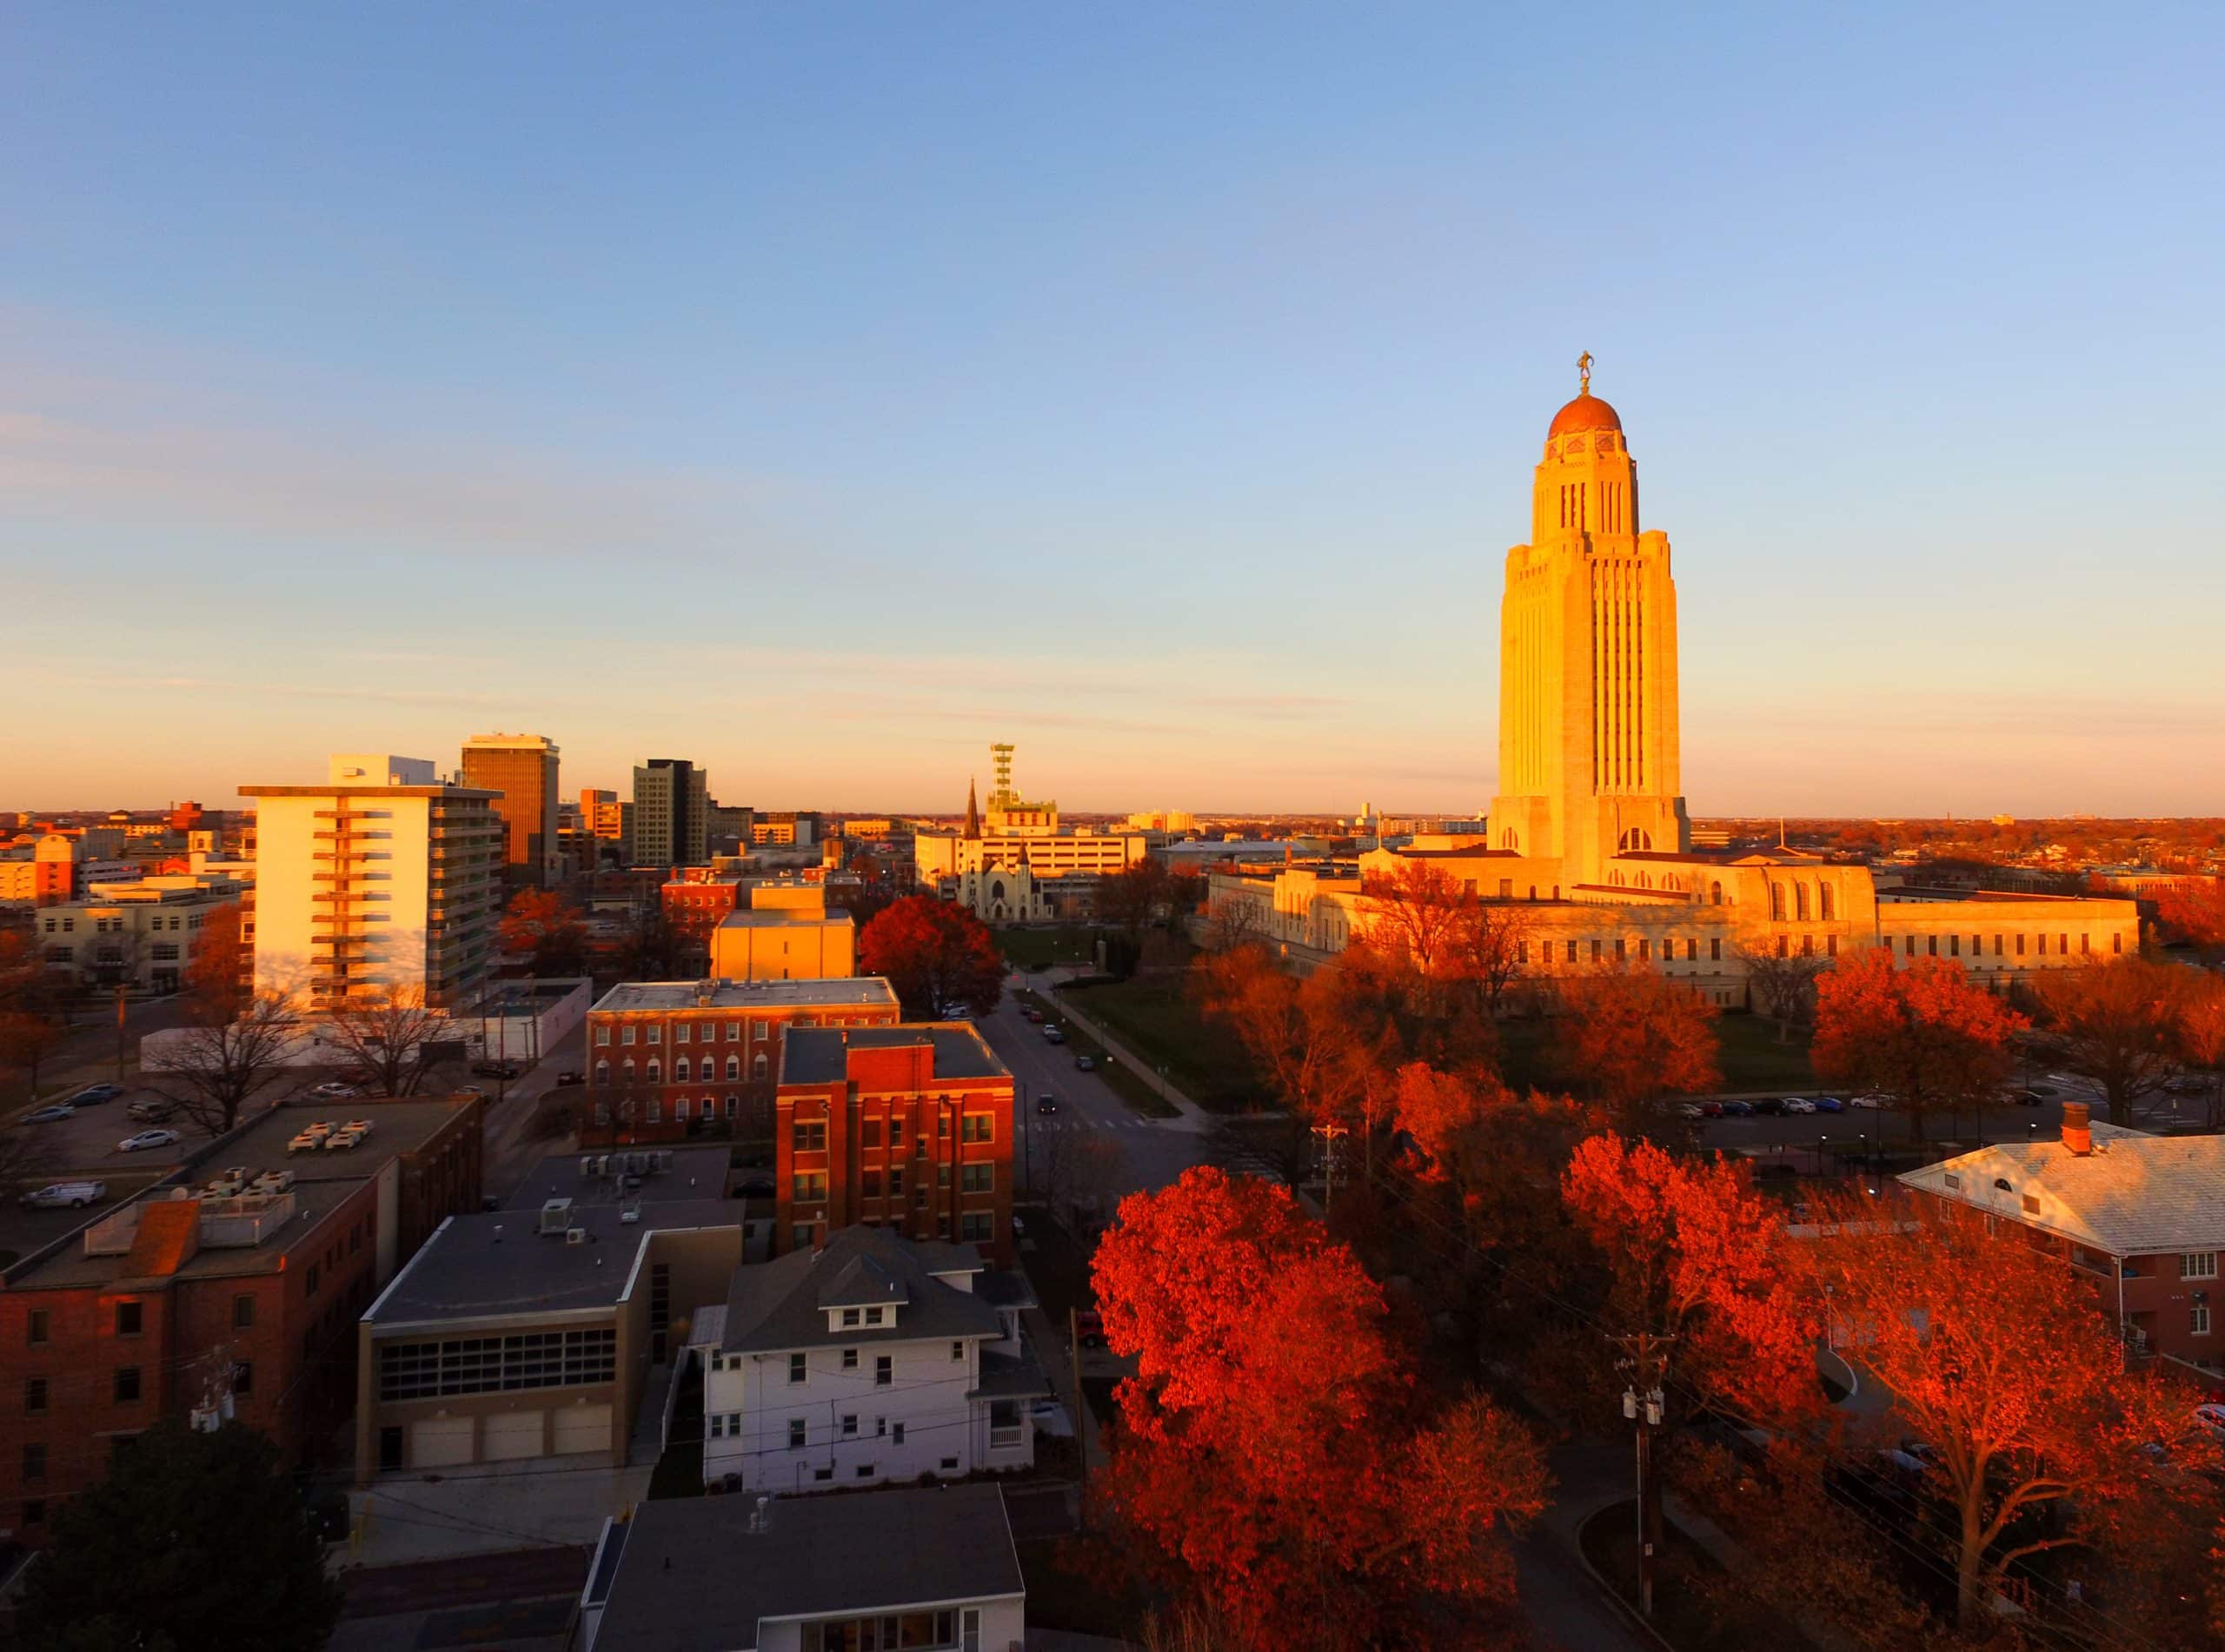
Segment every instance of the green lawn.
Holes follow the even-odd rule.
[[[1095,986],[1067,995],[1076,1008],[1100,1022],[1141,1058],[1165,1066],[1172,1086],[1205,1108],[1223,1111],[1245,1111],[1267,1104],[1268,1098],[1241,1048],[1229,1033],[1206,1022],[1189,992],[1186,970],[1167,969],[1145,972],[1129,981]]]
[[[1083,925],[1035,928],[1011,928],[996,931],[996,939],[1006,958],[1015,966],[1028,971],[1040,971],[1054,964],[1086,965],[1093,963],[1094,941],[1099,931]]]

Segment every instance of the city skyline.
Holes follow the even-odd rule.
[[[954,813],[990,740],[1020,741],[1029,786],[1073,810],[1475,811],[1496,788],[1498,563],[1524,533],[1525,474],[1583,349],[1631,428],[1651,517],[1672,526],[1684,607],[1684,783],[1694,815],[2209,814],[2225,807],[2225,687],[2207,649],[2225,574],[2195,554],[2218,507],[2215,329],[2186,327],[2222,272],[2218,233],[2148,157],[2211,152],[2218,116],[2194,88],[2200,50],[2129,63],[2091,18],[1942,38],[1911,10],[1843,41],[1814,19],[1668,42],[1666,21],[1619,13],[1580,87],[1531,73],[1554,56],[1549,26],[1448,13],[1285,30],[1157,12],[953,29],[927,19],[707,18],[676,43],[557,8],[526,30],[488,18],[32,19],[19,29],[27,75],[0,126],[37,163],[0,179],[12,258],[0,275],[0,558],[23,619],[22,671],[70,715],[15,719],[0,740],[0,805],[36,809],[138,806],[312,777],[336,749],[449,755],[487,728],[528,728],[561,744],[567,796],[663,752],[690,756],[728,803]],[[597,86],[623,90],[623,123],[574,118]],[[1830,51],[1827,82],[1784,70]]]

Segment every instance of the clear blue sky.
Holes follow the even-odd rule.
[[[1684,782],[1695,813],[2225,811],[2220,364],[2225,364],[2224,15],[2215,7],[1783,8],[1378,6],[19,5],[0,18],[0,563],[15,707],[0,729],[0,806],[140,804],[319,774],[328,749],[391,749],[451,763],[468,733],[531,728],[564,746],[566,786],[621,785],[637,758],[693,756],[733,803],[956,808],[993,738],[1017,741],[1022,785],[1076,807],[1480,807],[1494,780],[1498,595],[1546,423],[1589,348],[1642,467],[1646,519],[1675,541],[1683,619]]]

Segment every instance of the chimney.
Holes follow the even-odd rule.
[[[2089,1111],[2088,1103],[2078,1101],[2066,1101],[2062,1105],[2061,1142],[2072,1154],[2081,1157],[2091,1156],[2093,1149],[2089,1124]]]

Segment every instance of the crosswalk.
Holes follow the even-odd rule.
[[[1098,1121],[1079,1118],[1064,1119],[1036,1118],[1031,1120],[1027,1127],[1038,1131],[1086,1131],[1096,1129],[1149,1129],[1153,1127],[1157,1121],[1146,1118],[1125,1118]]]

